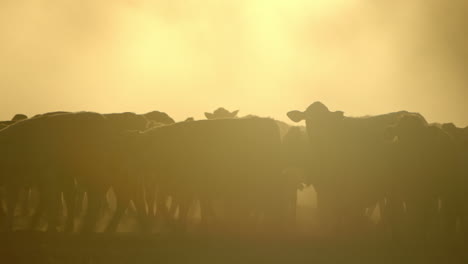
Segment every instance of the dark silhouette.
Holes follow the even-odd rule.
[[[308,166],[308,160],[309,144],[306,132],[303,127],[295,126],[294,127],[290,127],[286,134],[282,139],[282,148],[283,172],[288,181],[288,185],[284,186],[288,193],[289,207],[288,205],[289,214],[293,223],[295,223],[296,219],[297,195],[297,189],[303,189],[304,184],[308,184],[305,179],[305,173],[309,171]]]
[[[448,184],[448,188],[444,195],[446,202],[444,210],[445,216],[444,223],[448,233],[452,236],[456,233],[456,226],[458,221],[460,227],[460,231],[464,236],[468,238],[468,195],[467,197],[468,188],[468,130],[456,127],[453,123],[448,123],[441,126],[442,130],[448,134],[453,140],[455,154],[451,155],[455,159],[448,164],[454,166],[450,172],[454,174],[448,179],[452,180]]]
[[[385,192],[387,185],[388,172],[384,133],[388,127],[396,123],[399,118],[408,112],[397,112],[379,116],[355,118],[351,117],[345,117],[342,111],[331,112],[323,103],[315,102],[309,106],[305,112],[292,111],[287,114],[290,119],[295,122],[306,121],[307,131],[310,147],[308,165],[308,180],[317,190],[318,208],[325,232],[335,234],[347,232],[361,233],[366,221],[366,209],[375,207],[376,203],[385,196]]]
[[[226,108],[219,107],[221,108],[216,109],[213,113],[205,112],[205,117],[208,119],[221,119],[232,118],[236,118],[239,111],[240,110],[236,110],[231,112],[225,109]]]
[[[387,198],[390,221],[392,225],[392,231],[394,236],[400,237],[404,234],[414,241],[430,239],[438,232],[439,219],[445,223],[446,228],[454,229],[450,208],[453,203],[453,184],[456,184],[457,172],[456,152],[454,142],[450,136],[437,126],[429,125],[421,115],[415,114],[408,114],[401,118],[395,126],[389,128],[391,135],[395,137],[392,149],[392,169],[391,187]]]
[[[200,243],[219,243],[224,239],[252,246],[256,238],[262,241],[254,247],[301,234],[296,227],[297,190],[311,184],[317,192],[320,228],[315,235],[323,236],[338,245],[347,239],[367,243],[365,248],[346,246],[364,252],[371,248],[383,255],[375,242],[381,243],[387,249],[418,249],[423,245],[435,250],[451,249],[452,255],[468,236],[468,128],[459,128],[452,124],[429,124],[421,114],[404,111],[365,117],[346,117],[342,111],[330,111],[323,103],[315,102],[304,111],[292,111],[286,114],[294,122],[306,121],[306,127],[290,126],[282,121],[250,115],[238,118],[238,111],[230,112],[222,108],[205,115],[209,120],[194,121],[193,117],[177,123],[165,113],[156,111],[141,115],[128,112],[107,114],[88,112],[54,112],[37,115],[31,118],[21,115],[0,124],[0,183],[5,209],[0,210],[2,229],[8,231],[0,241],[9,251],[0,255],[18,262],[48,262],[52,255],[56,261],[68,261],[63,257],[79,250],[82,260],[72,257],[68,260],[87,262],[125,261],[121,257],[143,261],[155,250],[144,249],[145,245],[157,245],[159,254],[163,254],[162,245],[168,244],[181,250],[189,248],[182,242],[190,234],[201,235]],[[128,214],[135,214],[137,237],[115,233],[128,208]],[[112,207],[107,195],[111,189],[115,197],[115,208],[105,225],[106,235],[94,234],[104,218],[101,213]],[[272,256],[284,251],[292,244],[299,248],[310,242],[298,239],[283,243]],[[75,227],[76,213],[86,204],[82,229]],[[19,201],[21,208],[33,208],[32,216],[14,214]],[[29,219],[26,230],[13,232],[19,219]],[[200,209],[200,223],[189,216],[197,202]],[[42,219],[47,221],[47,233],[35,232]],[[37,258],[21,257],[20,245]],[[79,230],[79,237],[56,233],[62,228],[65,234]],[[155,229],[165,237],[148,237]],[[379,213],[376,225],[371,222],[371,216]],[[54,254],[52,250],[62,250],[69,253]],[[167,256],[179,255],[174,250]]]
[[[149,167],[149,171],[154,172],[155,181],[160,193],[170,194],[179,204],[179,226],[185,229],[190,202],[196,199],[200,201],[202,210],[210,210],[210,212],[202,212],[202,217],[214,217],[212,206],[213,200],[220,200],[228,207],[231,224],[237,224],[245,223],[250,213],[256,212],[254,223],[259,221],[259,214],[263,214],[269,219],[282,214],[281,204],[284,203],[280,188],[282,180],[280,161],[280,139],[278,129],[273,120],[256,118],[257,119],[226,119],[183,122],[172,125],[153,128],[143,133],[131,136],[140,146],[136,160],[140,162],[138,167]],[[166,208],[163,200],[157,200],[158,204],[157,208]],[[245,195],[241,197],[238,195],[241,191]],[[167,217],[169,212],[162,212]]]
[[[11,125],[17,122],[28,118],[26,115],[22,114],[17,114],[9,121],[0,121],[0,126],[2,126],[2,127]]]
[[[23,120],[29,118],[25,115],[23,114],[16,114],[12,119],[11,121],[15,121],[15,122]]]

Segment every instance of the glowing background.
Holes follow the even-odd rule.
[[[179,121],[191,115],[202,119],[202,114],[219,106],[240,110],[243,115],[252,113],[284,120],[286,111],[298,108],[302,110],[311,102],[321,100],[332,109],[345,111],[349,115],[376,114],[404,109],[421,112],[431,121],[446,122],[450,121],[462,126],[468,125],[467,86],[468,36],[466,32],[468,20],[463,17],[468,9],[468,1],[411,0],[163,0],[1,0],[0,5],[0,119],[9,119],[16,113],[34,114],[58,110],[112,112],[132,111],[140,113],[155,110],[165,111]]]

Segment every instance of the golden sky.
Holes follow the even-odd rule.
[[[355,116],[405,110],[421,112],[432,122],[454,122],[460,126],[468,126],[468,70],[468,19],[463,16],[468,10],[468,1],[460,0],[443,1],[437,0],[82,0],[1,0],[0,8],[0,120],[9,119],[16,113],[34,114],[58,110],[75,111],[119,112],[128,111],[141,113],[153,110],[164,111],[179,121],[188,117],[203,118],[203,112],[222,106],[232,110],[241,109],[240,114],[254,114],[286,120],[285,112],[295,109],[302,110],[314,101],[320,100],[334,110],[343,110],[348,115]]]

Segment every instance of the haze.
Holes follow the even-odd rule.
[[[141,113],[156,110],[164,111],[179,121],[189,117],[202,118],[204,112],[223,106],[231,110],[240,109],[243,115],[254,114],[286,120],[285,112],[294,109],[303,109],[314,101],[322,101],[334,110],[343,110],[348,115],[356,116],[404,110],[420,112],[432,122],[454,122],[460,126],[468,126],[467,87],[468,36],[466,32],[468,21],[464,16],[468,10],[468,2],[463,0],[442,1],[438,0],[360,0],[79,0],[1,0],[0,8],[0,119],[7,120],[17,113],[32,115],[56,110],[111,112],[131,111]]]

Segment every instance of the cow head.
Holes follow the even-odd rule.
[[[153,111],[145,114],[142,116],[145,116],[147,120],[148,120],[155,123],[168,124],[172,124],[176,122],[167,114],[163,112],[157,111]]]
[[[396,137],[399,140],[414,140],[419,138],[424,135],[428,127],[428,123],[421,115],[417,114],[407,114],[402,117],[395,126],[390,127],[387,131],[388,136]]]
[[[287,115],[291,120],[295,122],[299,122],[303,120],[307,120],[307,123],[320,124],[333,123],[342,120],[344,117],[344,112],[340,111],[331,112],[323,103],[319,102],[315,102],[309,106],[304,112],[298,111],[297,110],[288,112]]]
[[[16,114],[12,119],[11,121],[15,121],[15,122],[23,120],[29,118],[25,115],[23,114]]]
[[[462,136],[463,138],[463,130],[458,128],[452,123],[445,123],[441,125],[442,130],[451,136],[455,139],[459,140]]]
[[[221,108],[216,109],[213,113],[205,112],[205,117],[208,119],[225,119],[236,118],[239,111],[240,110],[237,110],[230,112],[224,108],[220,107]]]

